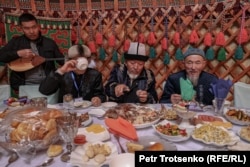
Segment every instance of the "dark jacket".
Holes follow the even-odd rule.
[[[20,58],[17,53],[18,50],[25,49],[31,49],[30,42],[30,40],[24,35],[17,37],[11,39],[7,44],[7,45],[0,49],[0,62],[8,63],[19,58]],[[46,37],[40,35],[39,39],[35,42],[37,42],[37,48],[40,56],[47,58],[63,58],[64,56],[59,50],[58,46],[57,45],[53,40]],[[25,85],[25,72],[19,72],[11,71],[10,78],[10,84],[13,89],[18,90],[19,86],[21,85]],[[45,73],[47,76],[51,71],[55,71],[56,67],[54,61],[47,61],[41,65],[44,67]],[[61,65],[64,63],[64,60],[61,60],[56,62]]]
[[[182,70],[182,71],[175,73],[169,76],[166,81],[163,92],[162,97],[161,97],[159,102],[162,103],[171,103],[171,101],[170,99],[172,94],[181,94],[180,85],[180,81],[179,81],[181,77],[185,79],[187,78],[187,75],[185,70]],[[200,94],[199,91],[198,87],[199,85],[203,85],[203,104],[207,105],[211,105],[214,98],[214,96],[209,90],[211,87],[211,83],[215,82],[218,78],[214,75],[203,71],[200,75],[197,86],[193,87],[196,92],[196,98],[197,102],[200,98],[199,95]]]
[[[150,70],[143,69],[143,70],[139,76],[130,84],[131,81],[127,73],[127,68],[123,63],[122,65],[118,65],[114,67],[110,74],[110,78],[105,86],[105,91],[108,97],[109,97],[109,101],[114,101],[120,103],[140,103],[139,99],[136,94],[136,91],[141,89],[142,90],[146,90],[148,93],[148,98],[146,102],[144,103],[154,103],[158,102],[158,98],[157,93],[155,89],[155,78],[153,72]],[[115,87],[119,84],[123,84],[127,85],[130,89],[130,91],[119,97],[115,97]]]
[[[82,75],[78,75],[73,72],[69,72],[64,74],[65,75],[61,75],[56,72],[51,72],[41,83],[39,89],[40,92],[46,95],[50,95],[54,93],[59,89],[59,103],[63,102],[63,95],[70,93],[72,94],[74,98],[82,97],[84,101],[85,100],[91,100],[91,98],[96,96],[100,98],[102,102],[106,102],[106,95],[105,95],[103,86],[102,81],[102,74],[96,70],[95,69],[87,68],[86,72]],[[76,89],[75,83],[78,85]],[[74,75],[73,77],[71,76]]]

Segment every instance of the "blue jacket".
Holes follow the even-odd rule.
[[[118,63],[113,69],[110,74],[110,78],[108,80],[106,85],[105,86],[105,91],[108,97],[109,97],[109,101],[114,101],[120,103],[141,103],[138,98],[136,94],[136,91],[141,89],[142,90],[146,90],[148,93],[148,98],[146,102],[144,103],[154,103],[158,102],[158,98],[157,93],[155,89],[155,78],[153,72],[150,70],[143,69],[143,70],[139,76],[130,84],[131,80],[128,75],[127,72],[127,67],[123,64],[119,65]],[[123,84],[127,85],[130,89],[130,91],[119,97],[116,97],[115,92],[115,87],[119,84]]]
[[[170,99],[172,94],[181,94],[180,86],[180,82],[179,80],[181,77],[185,79],[187,78],[186,75],[187,75],[185,70],[182,70],[182,71],[175,73],[169,76],[166,81],[164,88],[163,93],[161,97],[159,102],[162,103],[171,103],[171,101]],[[200,97],[199,96],[199,91],[198,87],[199,85],[203,85],[203,104],[207,105],[211,105],[214,98],[214,96],[209,90],[209,89],[211,86],[210,84],[214,82],[218,79],[215,75],[203,71],[200,75],[197,86],[193,87],[196,92],[196,101],[198,101]]]

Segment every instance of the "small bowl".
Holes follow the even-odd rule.
[[[188,119],[193,118],[196,114],[196,112],[192,111],[182,111],[176,110],[177,115],[182,118],[184,119]]]
[[[135,167],[135,154],[131,153],[125,153],[121,154],[111,157],[109,165],[109,167]]]

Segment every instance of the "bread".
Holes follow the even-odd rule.
[[[126,142],[128,143],[126,144],[128,152],[133,153],[136,151],[140,151],[144,149],[144,146],[140,144],[130,142]]]
[[[47,155],[50,157],[54,157],[57,156],[62,153],[63,149],[64,148],[60,145],[50,145],[47,151]]]
[[[163,144],[156,142],[156,143],[148,147],[147,150],[152,151],[163,151],[164,149],[164,148]]]

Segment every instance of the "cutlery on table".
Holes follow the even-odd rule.
[[[7,167],[12,163],[14,162],[19,158],[16,152],[12,152],[11,155],[8,160],[8,165],[7,163],[5,167]]]
[[[37,166],[38,167],[44,167],[50,165],[54,159],[52,158],[48,158],[50,159],[46,159],[42,164]]]

